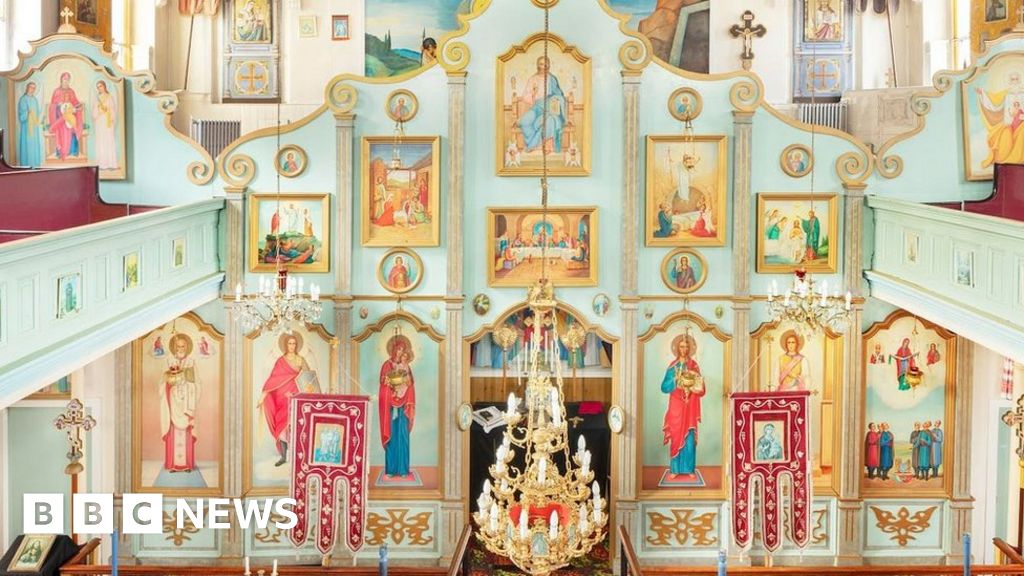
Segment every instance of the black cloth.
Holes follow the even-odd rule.
[[[607,414],[605,410],[598,414],[590,415],[579,415],[579,403],[566,403],[570,453],[575,455],[578,439],[581,434],[586,437],[587,448],[591,451],[591,467],[600,486],[603,499],[609,496],[610,448],[610,430],[607,423]],[[503,440],[505,426],[495,428],[486,434],[481,425],[474,421],[470,430],[470,479],[469,494],[471,512],[476,512],[476,501],[483,487],[484,480],[489,479],[488,468],[494,463],[496,450]],[[490,406],[494,406],[505,412],[506,404],[490,403],[475,403],[472,409],[477,410]],[[522,451],[513,447],[518,456],[510,463],[522,470],[523,460]],[[555,458],[555,462],[561,471],[565,469],[563,459]]]
[[[19,535],[0,560],[0,576],[56,576],[61,566],[75,555],[82,548],[66,535],[57,535],[55,541],[46,555],[46,559],[39,572],[29,572],[19,571],[13,572],[7,571],[14,560],[14,556],[26,535]]]

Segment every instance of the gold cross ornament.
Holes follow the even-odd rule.
[[[63,34],[73,34],[77,33],[76,27],[70,23],[71,18],[73,18],[75,13],[71,9],[69,6],[65,5],[59,14],[59,16],[63,19],[63,23],[59,28],[57,32]]]
[[[1016,449],[1016,453],[1021,460],[1024,460],[1024,395],[1021,395],[1016,402],[1016,408],[1003,414],[1002,421],[1008,426],[1015,428],[1015,432],[1018,440],[1018,444]],[[1021,462],[1022,466],[1024,466],[1024,462]]]
[[[83,445],[82,430],[89,431],[96,425],[96,421],[92,416],[85,413],[83,404],[77,399],[72,399],[63,413],[55,419],[54,423],[57,430],[65,431],[68,439],[69,449],[67,455],[69,462],[65,469],[65,474],[74,475],[82,472],[84,468],[80,462],[83,455],[82,449]]]

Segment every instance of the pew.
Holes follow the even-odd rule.
[[[0,243],[29,238],[37,235],[90,224],[159,208],[159,206],[149,206],[105,203],[100,197],[98,168],[94,165],[64,168],[34,168],[11,166],[4,157],[3,134],[0,130],[0,228]]]
[[[1024,221],[1024,164],[996,164],[994,168],[993,186],[992,193],[987,199],[960,203],[941,203],[935,204],[943,207],[978,214],[999,217],[1019,221]]]

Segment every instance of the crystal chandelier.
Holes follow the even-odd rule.
[[[258,292],[253,295],[243,295],[242,283],[235,284],[235,307],[239,314],[240,321],[247,331],[264,330],[276,336],[291,332],[292,322],[313,323],[319,321],[322,311],[319,286],[315,283],[310,284],[308,298],[304,293],[304,282],[302,278],[290,277],[280,252],[281,238],[277,229],[272,225],[271,233],[274,239],[275,261],[275,274],[271,277],[260,276]],[[280,219],[280,191],[281,175],[278,169],[276,185],[277,191],[277,203],[274,219]],[[275,149],[280,150],[281,123],[280,118],[280,102],[277,104],[277,145]]]
[[[784,294],[779,293],[776,282],[773,280],[769,291],[767,308],[773,322],[790,321],[812,332],[820,332],[826,330],[843,333],[851,322],[851,307],[852,295],[848,290],[845,294],[845,299],[841,299],[837,289],[829,296],[827,279],[816,289],[812,276],[803,266],[794,271],[792,287],[786,289]],[[813,211],[815,190],[815,124],[811,122],[810,171],[810,203]],[[815,103],[816,79],[811,77],[810,88],[810,97],[812,108]],[[812,47],[812,67],[816,61],[816,49]]]
[[[528,292],[527,305],[533,316],[532,335],[514,363],[517,380],[526,377],[524,399],[509,394],[503,438],[477,501],[477,511],[473,516],[480,540],[490,552],[509,558],[523,572],[537,576],[545,576],[587,553],[604,538],[607,521],[606,504],[591,466],[591,454],[582,435],[571,455],[565,411],[559,342],[572,350],[577,350],[585,337],[581,327],[575,325],[560,336],[553,285],[546,275],[546,252],[548,244],[546,240],[542,245],[540,278]],[[546,222],[548,205],[547,120],[548,78],[545,74],[544,85],[545,102],[541,134],[542,178],[542,221]],[[543,57],[548,62],[549,35],[549,6],[545,5]],[[499,329],[495,341],[511,344],[516,331]]]
[[[502,444],[497,448],[495,464],[489,467],[490,479],[485,480],[473,518],[479,530],[478,537],[491,552],[508,558],[518,567],[529,574],[543,576],[588,553],[594,545],[603,540],[607,521],[606,504],[591,466],[591,454],[582,435],[571,456],[563,395],[562,364],[556,342],[564,337],[559,335],[555,300],[550,282],[543,278],[530,290],[528,304],[534,316],[532,336],[513,364],[518,377],[526,373],[525,398],[521,399],[510,393],[504,419],[507,425]],[[545,325],[547,334],[541,335],[541,325]]]
[[[842,299],[837,291],[829,296],[827,280],[822,282],[819,288],[815,290],[814,281],[805,269],[801,268],[795,272],[792,286],[783,294],[778,294],[777,283],[773,280],[769,293],[767,307],[773,321],[781,321],[788,320],[807,327],[812,331],[819,332],[826,329],[836,332],[844,332],[849,325],[852,296],[848,290]]]

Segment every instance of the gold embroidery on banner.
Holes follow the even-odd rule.
[[[657,512],[647,512],[650,523],[649,531],[656,535],[646,537],[647,543],[654,546],[671,546],[673,539],[676,544],[686,545],[692,536],[694,546],[710,546],[718,543],[718,538],[713,535],[716,512],[709,512],[697,515],[693,509],[671,509],[672,516],[665,515]]]
[[[163,530],[166,535],[165,540],[169,540],[173,542],[174,546],[179,547],[185,542],[191,540],[190,534],[197,534],[199,530],[187,517],[183,519],[182,528],[177,528],[177,517],[170,511],[164,511],[163,520]]]
[[[408,545],[430,545],[435,538],[424,534],[431,529],[430,520],[432,513],[428,511],[410,515],[409,509],[385,509],[386,516],[373,512],[368,513],[366,526],[369,536],[366,541],[368,545],[381,545],[388,539],[395,545],[403,544],[408,537]]]
[[[264,544],[279,543],[284,532],[278,525],[287,521],[287,518],[277,513],[272,513],[266,528],[257,531],[254,535],[255,540]]]
[[[897,542],[900,547],[905,547],[910,540],[917,540],[912,534],[917,534],[923,532],[930,527],[930,520],[933,514],[938,507],[934,506],[918,511],[911,516],[909,509],[905,507],[899,508],[895,515],[890,511],[874,506],[870,506],[877,520],[876,526],[884,533],[893,535],[890,539]]]

